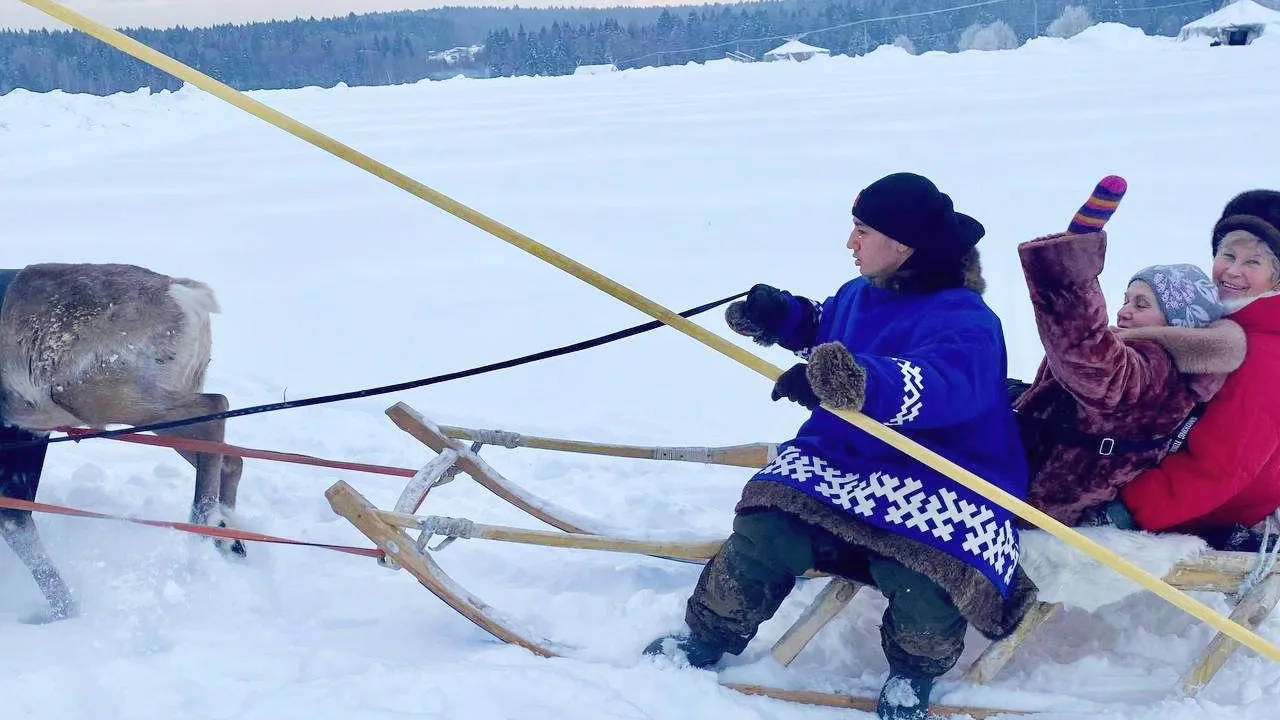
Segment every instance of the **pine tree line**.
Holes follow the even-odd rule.
[[[1151,34],[1173,35],[1185,23],[1215,9],[1222,0],[1014,0],[940,12],[975,0],[778,0],[772,1],[668,8],[546,9],[484,7],[354,15],[336,18],[230,24],[205,28],[125,29],[125,33],[240,90],[394,84],[462,75],[477,77],[568,74],[578,65],[612,63],[624,68],[680,64],[720,59],[731,49],[757,57],[781,43],[784,36],[806,33],[803,40],[839,54],[861,54],[887,43],[908,44],[916,50],[955,50],[964,32],[1002,20],[1021,41],[1039,35],[1069,5],[1084,7],[1095,20],[1125,23]],[[149,87],[154,91],[179,88],[178,80],[79,32],[45,31],[0,31],[0,95],[20,87],[37,93],[57,89],[77,93],[107,94]],[[468,46],[479,50],[446,57],[440,51]]]
[[[1082,8],[1095,21],[1118,22],[1143,29],[1148,34],[1175,35],[1183,25],[1214,10],[1222,0],[1180,3],[1156,0],[1042,0],[979,5],[967,0],[950,0],[949,7],[962,7],[950,12],[935,12],[949,6],[934,0],[836,0],[830,3],[766,9],[750,5],[686,12],[663,11],[651,25],[624,28],[611,20],[579,26],[556,22],[535,32],[496,30],[487,35],[482,59],[495,75],[554,75],[572,73],[576,66],[612,63],[621,69],[645,66],[676,65],[724,58],[730,50],[757,58],[781,44],[786,37],[803,34],[803,42],[827,49],[833,54],[860,55],[886,44],[906,45],[916,52],[935,50],[957,51],[967,30],[1002,21],[1020,41],[1043,35],[1050,24],[1068,7]]]

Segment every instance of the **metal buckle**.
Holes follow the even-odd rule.
[[[1113,451],[1115,443],[1114,438],[1106,437],[1101,440],[1098,450],[1098,453],[1103,456],[1110,456]]]

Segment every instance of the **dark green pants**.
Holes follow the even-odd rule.
[[[686,620],[696,638],[732,654],[741,654],[762,623],[772,617],[794,587],[797,576],[814,569],[876,586],[889,601],[881,626],[882,647],[894,673],[936,678],[953,667],[962,653],[967,624],[945,591],[930,579],[894,561],[848,543],[823,530],[800,521],[785,512],[756,512],[736,515],[731,536],[705,568],[687,605]]]

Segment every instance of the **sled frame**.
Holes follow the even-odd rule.
[[[535,638],[451,578],[429,555],[461,536],[442,533],[436,524],[443,518],[423,518],[415,516],[431,490],[464,473],[502,499],[567,535],[559,539],[541,531],[508,532],[505,537],[476,536],[518,542],[642,553],[676,561],[703,564],[709,558],[715,544],[647,543],[598,537],[589,543],[584,536],[608,536],[608,530],[528,491],[504,477],[478,455],[480,436],[470,449],[459,441],[473,436],[457,428],[436,425],[405,403],[396,403],[385,412],[395,425],[438,453],[406,486],[392,512],[380,511],[344,481],[337,482],[325,492],[332,508],[384,551],[383,567],[404,569],[441,600],[492,636],[547,658],[560,655],[552,641]],[[782,665],[790,665],[812,639],[852,601],[863,585],[832,576],[825,586],[771,648],[771,656]],[[1210,551],[1191,561],[1180,563],[1163,579],[1180,590],[1234,593],[1254,565],[1254,554]],[[1061,610],[1058,604],[1038,602],[1008,637],[990,644],[966,670],[964,680],[979,685],[991,682],[1017,653],[1023,642]],[[1178,682],[1176,693],[1192,698],[1207,685],[1241,645],[1218,632]],[[1253,630],[1265,620],[1280,601],[1280,569],[1279,565],[1239,601],[1230,618]],[[832,693],[786,690],[762,686],[721,683],[734,690],[797,702],[874,711],[875,699]],[[941,715],[968,714],[976,718],[1019,710],[934,706],[933,711]],[[426,546],[432,534],[445,534],[445,540],[434,549]],[[419,527],[419,538],[411,538],[407,531]],[[665,457],[655,452],[652,459],[689,459]],[[823,577],[811,571],[807,577]]]

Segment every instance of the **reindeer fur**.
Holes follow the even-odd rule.
[[[207,284],[185,278],[174,278],[138,266],[122,264],[37,264],[20,269],[10,283],[0,308],[0,420],[40,437],[59,427],[84,426],[101,429],[113,424],[140,425],[219,412],[228,408],[226,396],[202,392],[211,350],[210,314],[220,311],[214,292]],[[178,451],[197,470],[190,522],[208,525],[218,507],[233,511],[243,462],[236,457]],[[28,566],[58,617],[60,604],[66,605],[65,588],[41,546],[28,512],[1,511],[0,532]],[[223,441],[224,420],[157,431],[161,435]],[[35,480],[23,486],[33,500],[44,455],[42,446]],[[230,551],[244,555],[243,545],[236,541]]]

